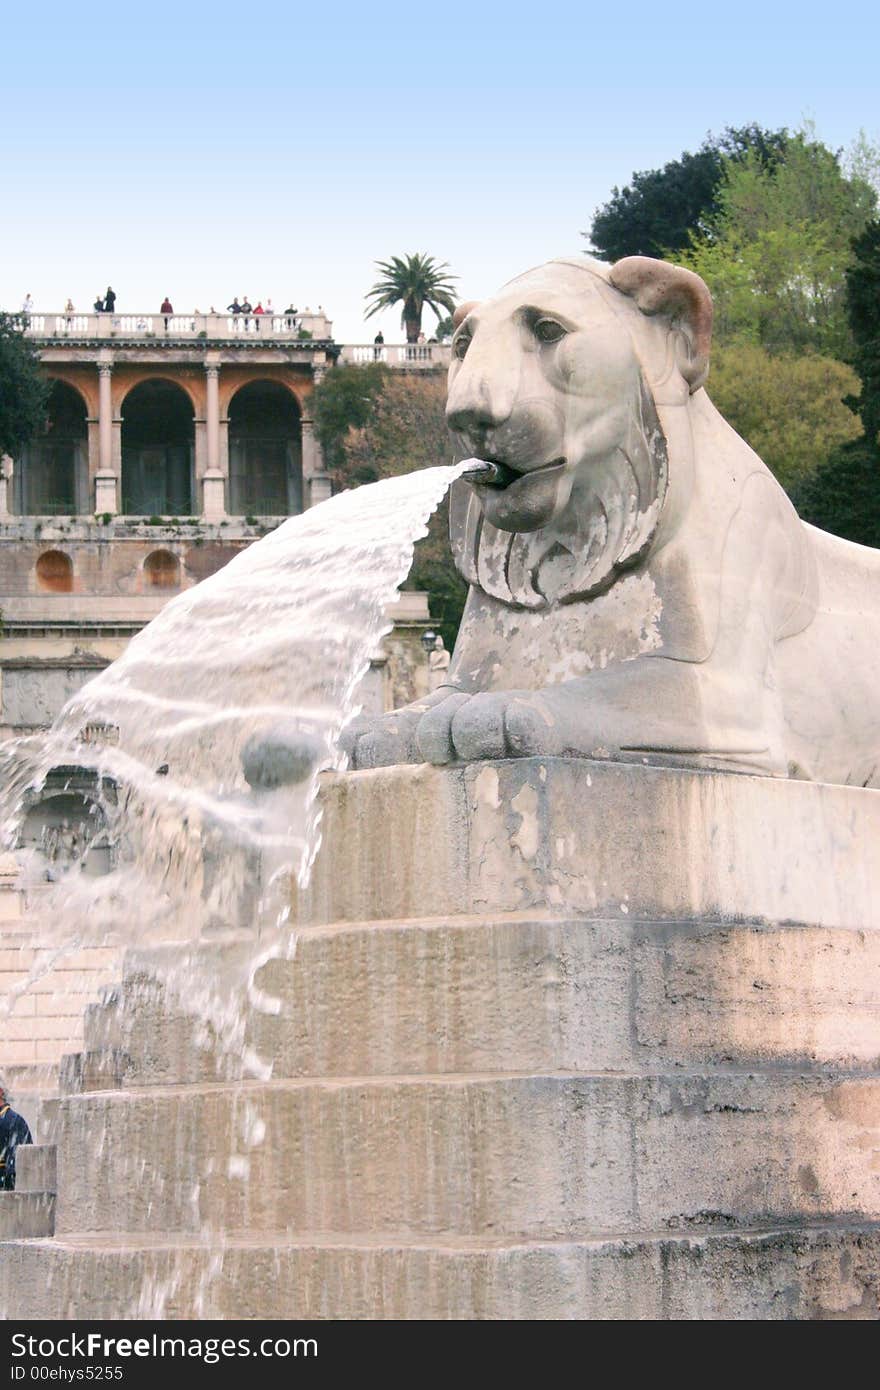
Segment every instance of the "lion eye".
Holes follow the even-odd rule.
[[[540,318],[535,322],[533,330],[535,336],[540,343],[550,344],[558,342],[566,335],[566,329],[558,322],[550,318]]]
[[[460,359],[464,358],[470,343],[470,334],[464,333],[456,337],[452,345],[452,351],[455,358]]]

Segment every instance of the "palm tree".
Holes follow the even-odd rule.
[[[405,327],[407,343],[415,343],[419,336],[424,305],[428,305],[440,321],[443,310],[452,313],[455,307],[452,282],[458,277],[448,275],[448,263],[436,263],[433,257],[417,253],[403,258],[394,256],[389,262],[375,262],[383,275],[364,298],[374,301],[366,316],[368,318],[402,300],[401,324]]]

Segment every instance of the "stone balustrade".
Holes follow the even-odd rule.
[[[226,341],[236,338],[257,341],[326,341],[332,338],[332,322],[323,314],[214,314],[180,313],[165,315],[159,312],[68,313],[62,312],[32,313],[28,318],[27,335],[36,340],[98,340],[121,339],[185,341],[193,340]]]
[[[264,342],[303,343],[332,341],[332,322],[323,314],[276,315],[233,314],[89,313],[67,314],[63,312],[32,313],[28,318],[26,335],[37,341],[51,343],[122,340],[150,342],[228,342],[239,339],[254,344]],[[447,368],[451,358],[450,344],[433,342],[418,344],[376,344],[370,343],[344,344],[339,355],[340,362],[359,364],[379,362],[391,367],[410,370],[419,369]]]
[[[342,347],[339,359],[341,363],[366,364],[378,361],[393,368],[416,369],[448,368],[451,358],[450,343],[434,343],[395,345],[364,344],[347,344]]]

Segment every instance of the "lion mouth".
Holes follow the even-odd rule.
[[[545,475],[565,466],[565,457],[558,457],[532,468],[515,468],[505,461],[497,457],[485,456],[478,461],[487,467],[469,479],[474,486],[487,488],[497,491],[504,491],[515,483],[522,482],[534,476]]]

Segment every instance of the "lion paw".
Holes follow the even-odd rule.
[[[562,751],[567,739],[548,694],[522,691],[489,692],[472,695],[446,691],[432,702],[420,702],[379,718],[358,719],[346,731],[341,742],[353,768],[361,769],[424,761],[435,765],[511,757],[550,756]]]
[[[554,720],[538,695],[517,691],[481,693],[471,696],[458,694],[450,697],[427,713],[419,723],[417,739],[422,758],[431,763],[444,764],[457,760],[470,761],[548,753],[552,751]]]

